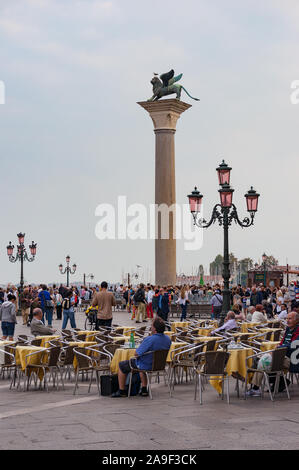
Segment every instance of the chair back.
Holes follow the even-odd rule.
[[[118,328],[116,333],[121,336],[121,334],[122,336],[124,332],[124,328]]]
[[[72,332],[71,331],[66,329],[62,329],[62,334],[65,336],[72,336]]]
[[[167,356],[169,351],[167,350],[158,350],[153,352],[152,371],[161,371],[165,369]]]
[[[272,336],[272,332],[270,331],[271,332],[267,332],[265,336],[265,340],[268,341],[270,341]]]
[[[206,352],[204,356],[205,358],[204,373],[210,375],[220,375],[224,374],[225,368],[229,358],[230,354],[227,352],[217,350],[219,351],[210,351]]]
[[[281,326],[281,325],[280,321],[275,321],[274,323],[273,321],[272,328],[280,328]]]
[[[272,360],[271,371],[281,371],[283,368],[284,359],[286,355],[287,349],[288,348],[282,347],[284,348],[279,348],[275,349],[272,353]]]
[[[120,345],[124,345],[125,343],[125,339],[121,338],[119,339],[114,340],[114,343],[118,345],[118,346]]]
[[[60,340],[56,339],[52,339],[54,340],[49,341],[49,345],[52,347],[61,347],[61,343]]]
[[[214,351],[217,339],[209,341],[208,341],[205,343],[206,347],[206,351]]]
[[[273,328],[273,322],[269,322],[268,325],[269,328]]]
[[[86,339],[86,334],[77,334],[76,336],[76,340],[81,341],[85,341]]]
[[[86,349],[78,347],[75,347],[74,349],[74,353],[77,360],[79,369],[85,369],[90,367],[90,361],[85,357],[81,355],[82,354],[84,354],[86,356]],[[82,353],[80,354],[77,353]]]
[[[279,341],[281,332],[280,330],[276,330],[278,331],[274,331],[273,334],[273,340],[275,341]]]
[[[2,365],[10,365],[14,363],[15,361],[14,357],[12,356],[15,356],[15,348],[10,345],[5,345],[4,348],[4,364]]]
[[[103,351],[109,354],[109,352],[112,356],[114,355],[116,350],[119,348],[119,344],[115,343],[108,343],[103,346]]]
[[[40,347],[39,346],[41,345],[42,339],[34,339],[31,341],[31,345],[36,346]]]
[[[18,335],[17,340],[18,338],[18,341],[26,343],[28,340],[28,336],[26,335]]]
[[[56,347],[51,348],[48,354],[48,364],[46,364],[50,367],[57,366],[57,364],[60,354],[61,348],[60,346],[56,346]]]
[[[63,363],[64,366],[68,365],[72,365],[73,364],[74,356],[74,346],[69,345],[71,346],[66,347],[64,351],[65,351],[65,355]]]

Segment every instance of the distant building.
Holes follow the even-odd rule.
[[[251,287],[255,284],[257,285],[264,284],[268,287],[280,287],[284,285],[288,285],[292,281],[299,282],[299,266],[273,266],[269,268],[265,271],[263,265],[261,265],[252,269],[248,271],[248,286]]]

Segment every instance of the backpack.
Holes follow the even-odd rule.
[[[64,298],[62,303],[63,309],[69,310],[70,308],[70,299],[68,298]]]
[[[139,302],[141,302],[144,298],[142,291],[142,290],[139,289],[135,294],[134,297],[134,301]]]
[[[134,373],[132,377],[131,387],[130,396],[135,396],[139,394],[140,389],[141,385],[141,381],[139,373],[137,372],[138,373]],[[130,374],[131,374],[130,372],[127,376],[126,381],[126,389],[128,393],[129,388]]]

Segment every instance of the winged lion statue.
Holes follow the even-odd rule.
[[[182,79],[183,73],[180,74],[175,77],[174,75],[174,71],[173,69],[168,72],[161,74],[159,78],[156,72],[150,83],[153,85],[153,96],[147,101],[156,101],[165,96],[172,94],[176,94],[176,99],[180,100],[182,90],[184,90],[187,95],[192,99],[199,101],[199,99],[192,97],[183,85],[175,83]]]

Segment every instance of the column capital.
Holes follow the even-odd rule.
[[[149,113],[154,125],[154,130],[167,129],[175,131],[176,127],[177,121],[181,114],[192,106],[192,105],[176,99],[167,99],[165,100],[137,102],[142,107]]]

